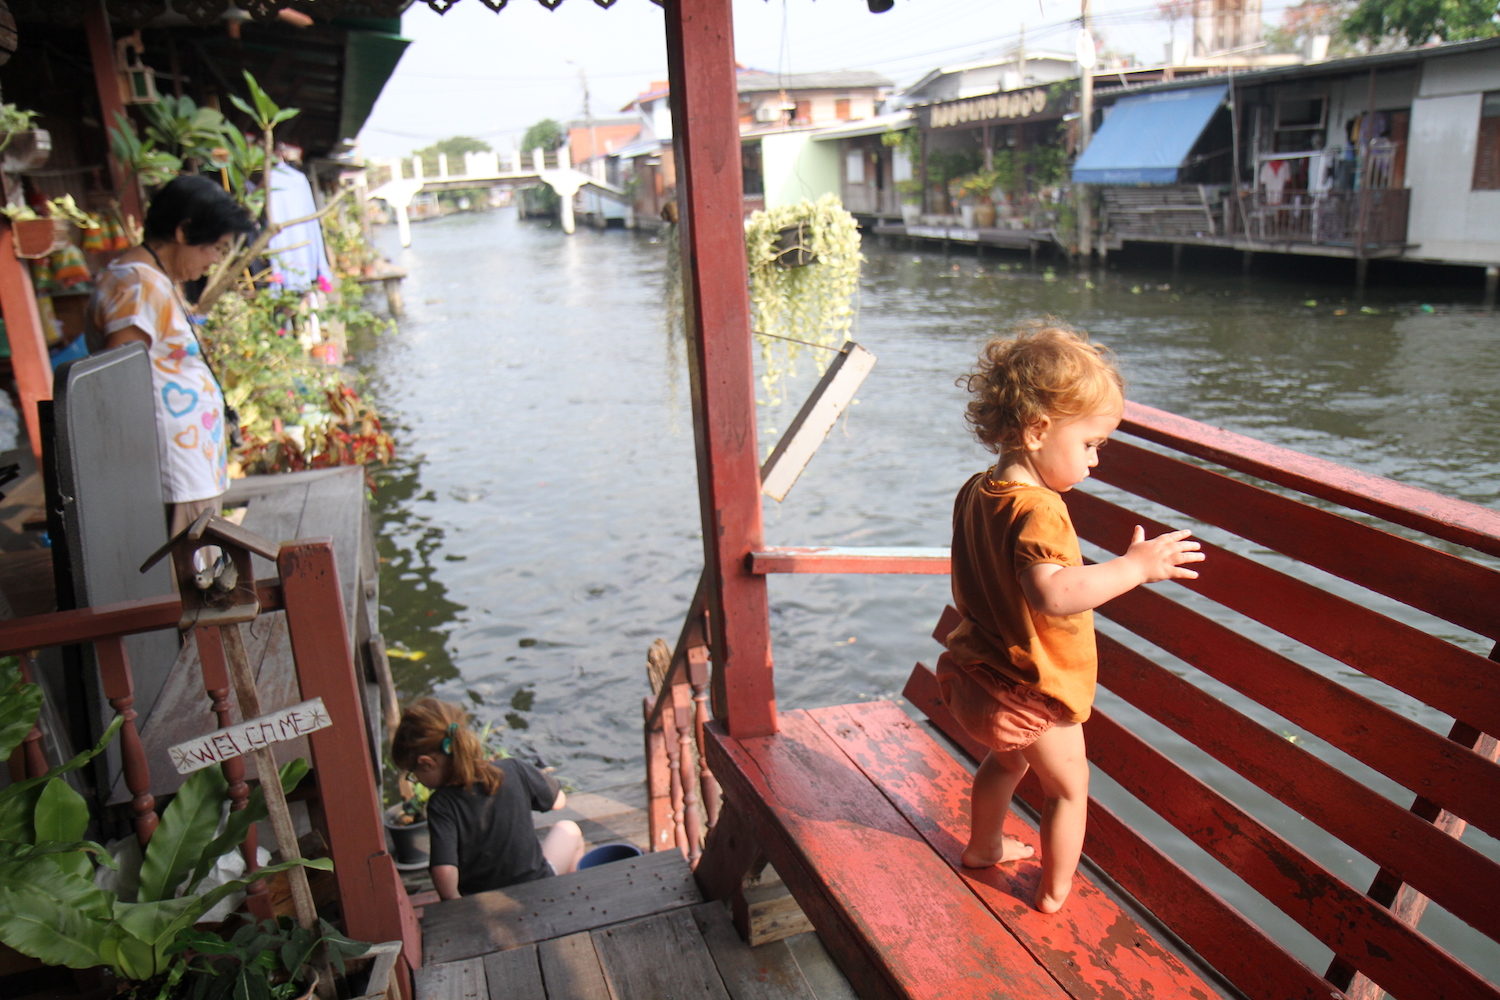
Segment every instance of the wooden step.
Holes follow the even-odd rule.
[[[434,965],[474,957],[607,926],[704,901],[685,860],[676,850],[644,855],[639,858],[602,865],[574,873],[427,905],[422,916],[424,965]]]
[[[747,947],[738,937],[722,904],[710,902],[459,961],[428,965],[414,973],[416,1000],[612,1000],[616,998],[688,998],[708,1000],[858,1000],[851,987],[833,968],[815,934],[807,934],[755,948]]]

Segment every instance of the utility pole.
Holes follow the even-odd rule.
[[[1081,28],[1077,46],[1077,59],[1080,70],[1080,108],[1079,153],[1087,148],[1091,138],[1093,105],[1092,71],[1096,63],[1096,52],[1089,26],[1090,0],[1081,0]],[[1086,185],[1075,183],[1074,189],[1079,229],[1079,250],[1086,264],[1090,264],[1093,252],[1093,217],[1090,193]]]

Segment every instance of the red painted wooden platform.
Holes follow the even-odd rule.
[[[1029,906],[1040,870],[1035,859],[977,872],[957,865],[967,831],[969,772],[899,707],[889,701],[783,713],[779,734],[734,741],[715,723],[708,743],[709,759],[749,836],[783,876],[863,997],[1111,999],[1121,997],[1201,999],[1221,995],[1110,896],[1082,877],[1062,915],[1044,916]],[[1008,831],[1037,847],[1035,830],[1013,822]]]

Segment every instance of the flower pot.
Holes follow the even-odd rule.
[[[52,146],[50,133],[43,129],[33,129],[19,132],[0,134],[0,166],[6,172],[15,172],[39,168],[47,162]]]
[[[908,203],[904,202],[900,205],[903,224],[907,226],[917,225],[920,221],[921,215],[921,205],[918,203]]]
[[[960,204],[960,213],[961,225],[965,228],[971,229],[975,227],[976,222],[975,218],[976,206],[969,204]]]
[[[621,860],[626,860],[640,856],[643,852],[633,845],[626,843],[612,843],[596,847],[585,853],[579,862],[578,868],[581,870]]]
[[[977,204],[974,208],[974,224],[979,228],[990,228],[994,226],[996,218],[996,207],[988,201]]]
[[[15,219],[11,223],[14,240],[16,257],[34,259],[48,256],[57,245],[66,240],[68,222],[48,218]]]
[[[398,869],[407,870],[426,866],[428,862],[430,841],[425,818],[406,824],[396,822],[401,813],[401,806],[396,805],[386,811],[384,824],[394,860]]]
[[[804,245],[805,227],[800,224],[781,228],[773,245],[776,252],[776,261],[780,266],[788,268],[804,266],[816,262],[816,255]]]

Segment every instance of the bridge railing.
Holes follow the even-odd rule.
[[[451,162],[445,154],[438,154],[436,174],[428,171],[422,157],[418,156],[382,161],[391,170],[392,180],[449,180],[470,177],[478,179],[491,179],[511,174],[534,174],[546,171],[564,169],[570,166],[566,152],[561,150],[546,151],[539,148],[525,153],[517,150],[502,154],[494,151],[469,152],[464,154],[460,163]]]

